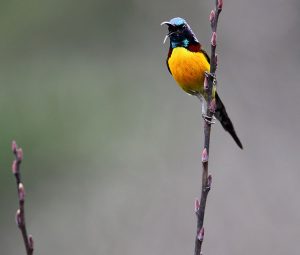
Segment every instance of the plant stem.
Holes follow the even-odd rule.
[[[202,154],[202,180],[201,195],[200,204],[195,209],[197,217],[197,230],[196,234],[194,255],[200,255],[204,236],[204,230],[203,226],[205,213],[206,203],[208,194],[211,187],[211,175],[208,175],[208,164],[210,143],[211,123],[204,121],[204,148]],[[211,54],[210,73],[206,76],[207,82],[207,91],[206,89],[207,97],[207,110],[206,115],[212,119],[213,114],[212,107],[212,95],[213,87],[216,81],[215,77],[215,73],[217,68],[216,45],[216,34],[219,15],[222,9],[223,4],[223,0],[216,0],[215,3],[216,6],[214,11],[211,12],[210,18],[212,31],[211,48]]]
[[[15,160],[13,162],[12,167],[12,171],[15,177],[17,186],[19,204],[19,208],[16,213],[16,222],[22,234],[23,239],[27,255],[32,255],[34,250],[33,245],[33,239],[31,235],[28,236],[26,227],[25,218],[25,191],[24,186],[21,181],[20,165],[23,159],[23,153],[22,149],[18,147],[15,141],[13,141],[12,144],[12,150],[15,156]]]

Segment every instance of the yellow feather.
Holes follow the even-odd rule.
[[[204,85],[205,71],[209,72],[210,66],[205,56],[202,52],[192,52],[182,47],[174,48],[170,57],[168,60],[168,64],[172,74],[174,78],[181,88],[186,92],[190,94],[201,93],[203,96],[204,92]]]

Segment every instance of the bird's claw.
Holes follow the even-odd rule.
[[[216,79],[216,78],[215,74],[211,73],[207,71],[205,71],[205,75],[207,78],[212,77],[210,78]]]
[[[213,116],[209,116],[205,114],[202,114],[202,117],[206,123],[210,125],[215,124],[215,117]]]
[[[210,79],[213,80],[213,84],[216,84],[216,75],[207,71],[205,71],[205,77]]]

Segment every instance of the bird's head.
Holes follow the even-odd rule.
[[[162,22],[161,25],[167,25],[168,27],[168,33],[164,40],[164,44],[168,37],[170,38],[170,44],[172,48],[181,47],[187,47],[191,43],[198,43],[198,41],[193,32],[188,24],[183,18],[177,17],[175,18],[174,18],[169,21]]]

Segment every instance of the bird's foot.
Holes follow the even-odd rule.
[[[206,123],[210,125],[215,124],[215,117],[213,116],[209,116],[205,114],[202,114],[202,117]]]
[[[212,73],[205,71],[205,76],[207,79],[211,79],[213,81],[213,85],[216,85],[217,81],[216,76],[214,73]]]
[[[207,71],[205,71],[205,75],[207,78],[216,79],[216,75]]]

